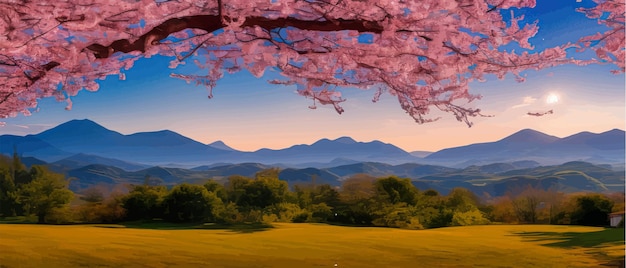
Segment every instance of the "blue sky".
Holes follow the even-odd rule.
[[[260,80],[245,72],[225,76],[214,90],[214,99],[208,99],[206,88],[186,84],[181,80],[169,78],[168,59],[161,57],[139,60],[133,69],[126,71],[127,80],[119,81],[113,76],[102,82],[98,92],[83,91],[72,99],[74,104],[72,111],[64,111],[65,103],[58,103],[52,99],[41,100],[38,112],[28,117],[20,116],[3,120],[8,124],[0,129],[1,134],[34,134],[69,120],[89,118],[110,129],[126,134],[138,132],[169,129],[204,143],[220,140],[239,150],[254,150],[262,148],[282,148],[297,144],[308,144],[322,138],[352,137],[360,141],[380,140],[394,144],[408,151],[420,150],[433,151],[448,147],[496,140],[524,128],[531,128],[556,136],[563,137],[582,131],[601,132],[616,128],[625,129],[625,74],[614,75],[608,72],[615,66],[606,65],[584,66],[562,66],[537,72],[527,71],[528,79],[523,83],[517,83],[510,77],[502,81],[491,77],[488,82],[471,84],[471,92],[483,95],[483,99],[472,103],[494,118],[475,118],[471,129],[448,115],[433,112],[433,117],[442,116],[440,121],[423,125],[416,124],[400,107],[394,97],[385,94],[377,104],[371,102],[374,92],[348,88],[341,90],[347,100],[343,105],[346,111],[340,116],[332,107],[320,106],[315,110],[307,108],[313,102],[296,94],[295,87],[269,85],[266,81],[279,75],[268,71]],[[600,25],[573,10],[582,5],[590,6],[591,1],[560,0],[556,1],[538,1],[537,8],[530,10],[515,10],[516,15],[525,13],[528,21],[539,20],[539,33],[530,41],[538,49],[575,41],[581,36],[604,30]],[[553,108],[555,114],[539,117],[526,116],[527,111],[541,111]],[[545,99],[552,94],[559,96],[559,102],[548,104]],[[189,65],[175,72],[195,71]]]

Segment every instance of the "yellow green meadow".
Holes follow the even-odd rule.
[[[117,225],[68,225],[64,226],[17,224],[0,224],[0,268],[30,267],[270,267],[450,267],[616,267],[624,256],[624,229],[610,229],[591,227],[535,225],[498,225],[453,227],[425,230],[407,230],[384,228],[345,227],[319,224],[294,224],[280,223],[266,229],[154,229],[131,228]]]

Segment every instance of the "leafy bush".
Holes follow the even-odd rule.
[[[311,205],[309,209],[311,213],[311,217],[312,217],[311,221],[318,222],[326,222],[333,215],[332,208],[324,203],[321,203],[317,204]]]
[[[306,211],[302,211],[296,215],[292,218],[292,222],[295,223],[302,223],[310,221],[311,215],[312,214]]]
[[[279,221],[282,222],[293,222],[294,217],[295,217],[303,212],[303,209],[298,206],[297,204],[287,203],[280,203],[275,205],[271,208],[274,214],[278,215]]]
[[[454,226],[460,226],[475,225],[488,224],[489,220],[485,218],[481,211],[477,209],[473,209],[465,212],[460,211],[456,211],[453,215],[451,224]]]
[[[262,211],[254,209],[252,210],[250,210],[247,214],[244,221],[246,223],[259,223],[263,222],[263,215]]]
[[[122,198],[117,196],[113,196],[100,203],[90,203],[78,206],[79,207],[74,208],[75,214],[75,219],[80,222],[87,223],[114,223],[122,221],[126,215],[126,211],[123,207]]]
[[[262,218],[262,223],[269,224],[273,223],[278,221],[278,216],[274,214],[268,214],[270,215],[264,214]]]
[[[216,213],[216,222],[220,223],[229,224],[241,223],[245,221],[244,220],[238,209],[236,204],[232,202],[228,203],[228,204],[220,206]]]
[[[75,219],[74,211],[69,208],[70,207],[65,206],[63,207],[52,208],[49,215],[46,219],[46,223],[57,224],[61,224],[74,223]]]
[[[183,183],[174,187],[165,198],[163,202],[165,210],[164,218],[170,221],[181,222],[189,222],[214,220],[216,212],[222,202],[214,193],[199,185],[192,185]]]
[[[408,229],[419,230],[424,229],[424,226],[422,225],[417,217],[412,217],[404,228]]]

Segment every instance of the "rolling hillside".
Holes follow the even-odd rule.
[[[341,186],[343,180],[357,174],[366,174],[376,177],[394,176],[410,178],[418,189],[434,189],[445,195],[455,187],[464,187],[480,195],[486,193],[492,196],[499,196],[531,186],[546,189],[552,188],[564,192],[573,192],[586,191],[601,192],[624,191],[624,171],[618,171],[584,162],[572,162],[560,165],[510,170],[514,165],[510,163],[500,163],[483,166],[475,166],[464,169],[454,169],[445,167],[413,164],[391,165],[382,163],[369,162],[326,168],[282,168],[279,174],[279,179],[286,181],[291,185],[314,183]],[[253,177],[257,172],[273,166],[256,163],[243,163],[189,169],[160,167],[158,166],[135,171],[126,171],[115,167],[100,165],[91,165],[67,171],[67,175],[78,179],[71,182],[70,187],[75,190],[81,189],[98,184],[115,184],[142,183],[146,177],[169,186],[184,182],[193,183],[202,183],[209,179],[215,179],[223,183],[230,175],[238,175]]]

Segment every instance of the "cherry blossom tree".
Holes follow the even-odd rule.
[[[509,73],[519,81],[525,80],[522,71],[532,69],[536,70],[566,63],[584,64],[588,62],[567,58],[565,49],[576,46],[580,49],[594,49],[602,61],[616,64],[620,68],[615,72],[624,72],[624,3],[616,0],[595,0],[598,6],[580,11],[611,28],[606,32],[582,38],[579,44],[570,44],[534,51],[529,39],[539,31],[535,23],[527,23],[514,12],[520,8],[533,8],[535,0],[435,0],[413,1],[391,0],[200,0],[70,0],[48,1],[0,0],[0,118],[13,117],[20,113],[27,115],[36,110],[38,98],[52,97],[68,103],[67,110],[72,106],[71,98],[81,90],[95,91],[99,89],[97,80],[114,74],[125,80],[124,70],[131,68],[136,60],[157,55],[172,56],[170,68],[190,61],[207,71],[201,75],[173,73],[172,77],[208,87],[209,93],[224,74],[246,70],[260,78],[267,69],[280,73],[284,79],[268,81],[274,84],[297,85],[299,94],[313,100],[313,104],[332,105],[341,114],[343,98],[337,88],[374,89],[374,102],[385,92],[396,97],[401,107],[420,124],[436,120],[426,117],[433,108],[449,113],[471,126],[470,117],[481,116],[480,109],[469,108],[468,103],[481,97],[469,93],[469,82],[484,81],[486,76],[493,75],[502,79]],[[519,52],[499,49],[508,44],[517,44]],[[506,21],[503,14],[512,14]]]
[[[603,33],[598,33],[594,35],[581,38],[579,42],[582,44],[583,48],[591,48],[595,50],[596,54],[600,60],[617,65],[619,69],[612,71],[615,73],[625,73],[625,68],[626,50],[624,49],[626,40],[625,33],[625,16],[626,4],[624,1],[612,0],[594,0],[598,5],[593,8],[582,8],[578,10],[584,12],[587,17],[598,20],[598,23],[608,26],[611,29]]]

